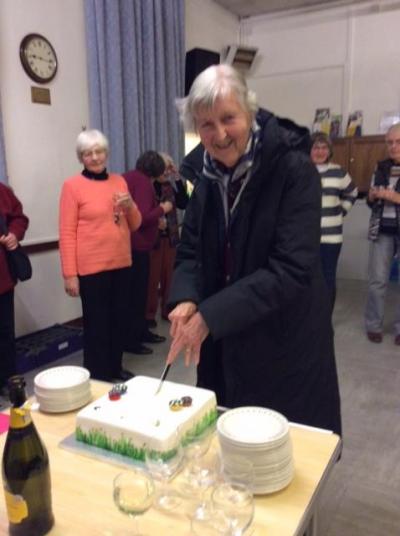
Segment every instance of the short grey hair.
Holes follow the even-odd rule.
[[[79,161],[82,162],[82,156],[83,152],[92,149],[96,145],[103,149],[108,153],[109,147],[109,143],[107,138],[101,131],[94,129],[84,130],[78,135],[76,142],[76,150],[77,156]]]
[[[212,108],[217,99],[226,97],[232,93],[236,96],[238,100],[245,110],[254,116],[259,108],[256,95],[253,91],[249,90],[244,75],[226,63],[209,67],[200,73],[193,82],[187,97],[175,100],[182,121],[186,130],[191,131],[196,131],[195,114],[201,107]]]
[[[386,135],[387,135],[393,131],[397,131],[398,129],[400,132],[400,122],[396,123],[390,126],[388,130],[387,131]]]

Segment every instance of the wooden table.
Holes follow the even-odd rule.
[[[58,443],[74,431],[76,412],[60,414],[45,414],[35,410],[32,414],[41,437],[48,449],[51,468],[53,507],[56,523],[49,536],[106,536],[132,534],[132,520],[120,513],[114,505],[112,497],[112,481],[120,469],[114,465],[60,448]],[[277,493],[256,497],[255,527],[254,536],[286,536],[303,535],[310,523],[320,492],[339,455],[341,443],[339,436],[321,430],[293,425],[291,429],[295,467],[295,476],[291,484],[285,489]],[[152,508],[140,520],[141,529],[150,536],[187,536],[189,532],[189,522],[182,511],[163,514]],[[4,498],[0,498],[0,535],[7,534],[7,519]],[[106,392],[111,387],[107,383],[91,381],[93,397],[97,398]],[[3,450],[6,434],[1,434],[0,439],[0,451]]]

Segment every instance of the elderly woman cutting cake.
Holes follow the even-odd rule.
[[[268,407],[283,413],[289,420],[341,432],[340,404],[327,290],[322,277],[319,255],[321,190],[319,175],[309,158],[310,140],[307,130],[258,107],[255,96],[247,87],[244,78],[230,66],[218,65],[206,69],[195,80],[188,96],[180,101],[181,114],[186,126],[197,131],[205,149],[203,170],[187,207],[170,295],[172,309],[170,313],[172,342],[167,361],[171,364],[182,351],[186,362],[198,364],[198,385],[215,390],[220,404],[230,407],[253,405]]]

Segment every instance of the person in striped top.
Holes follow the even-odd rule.
[[[332,312],[334,307],[336,292],[336,273],[338,260],[343,240],[343,218],[350,210],[358,194],[357,188],[349,174],[338,165],[331,162],[332,154],[332,147],[330,139],[326,134],[318,132],[312,135],[311,159],[316,166],[320,174],[322,190],[321,235],[321,243],[320,247],[322,270],[329,290]]]

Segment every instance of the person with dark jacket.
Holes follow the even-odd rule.
[[[197,385],[215,390],[219,404],[231,407],[251,405],[272,408],[284,414],[289,420],[341,433],[340,402],[327,288],[321,272],[320,257],[321,184],[318,172],[309,159],[310,141],[307,129],[296,126],[292,121],[279,119],[269,112],[258,108],[254,93],[248,90],[244,77],[229,65],[210,66],[196,78],[188,96],[180,102],[181,113],[188,127],[196,129],[205,148],[205,165],[186,209],[170,296],[172,310],[170,314],[172,343],[166,362],[171,364],[182,351],[186,363],[198,363]]]
[[[173,206],[172,210],[159,219],[157,240],[150,254],[150,267],[146,314],[146,320],[149,327],[155,327],[157,324],[155,319],[158,308],[159,300],[161,304],[161,317],[167,320],[168,313],[167,304],[172,275],[176,254],[176,248],[179,242],[178,209],[184,210],[188,201],[188,195],[183,181],[177,170],[174,162],[171,156],[165,153],[159,153],[165,164],[165,172],[153,182],[156,198],[158,202],[170,201]]]
[[[16,372],[15,320],[14,319],[14,289],[16,282],[11,276],[7,260],[7,250],[12,250],[16,249],[20,240],[22,240],[28,227],[29,221],[27,217],[23,214],[23,209],[21,204],[11,189],[0,182],[0,215],[2,222],[6,227],[8,232],[0,228],[0,395],[6,393],[6,387],[8,378]]]
[[[150,354],[154,351],[142,343],[160,343],[166,341],[164,337],[149,331],[145,319],[150,265],[150,253],[156,242],[158,234],[159,219],[169,213],[173,208],[173,204],[168,199],[158,203],[153,186],[153,181],[165,172],[165,164],[161,156],[155,151],[146,151],[140,155],[136,163],[136,169],[129,171],[123,175],[128,185],[129,193],[133,196],[142,216],[141,226],[131,236],[132,253],[135,259],[131,269],[131,308],[129,318],[129,324],[128,339],[125,346],[126,352],[142,355]]]
[[[393,260],[399,252],[400,228],[400,122],[390,128],[386,135],[387,150],[389,158],[378,163],[372,180],[372,184],[366,201],[371,209],[368,237],[370,243],[368,273],[368,291],[365,315],[365,325],[368,339],[372,342],[379,343],[383,340],[384,303],[387,286],[389,279]],[[398,305],[394,321],[394,343],[400,346],[400,304]]]
[[[179,170],[179,174],[181,175],[191,183],[194,185],[201,176],[203,165],[204,151],[204,147],[202,143],[199,143],[184,158],[181,163]]]

